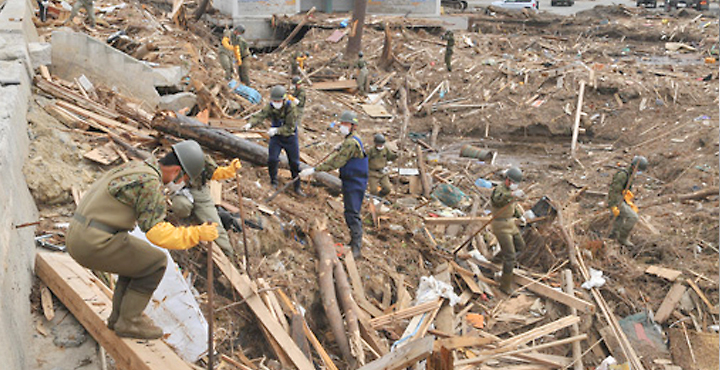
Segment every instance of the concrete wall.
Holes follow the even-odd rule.
[[[28,369],[33,360],[27,351],[31,344],[33,329],[29,298],[34,272],[34,228],[15,229],[13,225],[34,221],[38,217],[34,202],[27,188],[22,171],[23,164],[28,154],[29,142],[26,117],[31,85],[31,64],[27,47],[27,43],[38,41],[37,33],[32,23],[32,9],[29,2],[22,0],[8,0],[0,15],[0,80],[20,83],[0,87],[0,174],[0,258],[0,334],[0,357],[3,369]]]
[[[419,17],[440,16],[440,0],[416,0],[412,1],[404,0],[368,0],[367,9],[367,14],[384,15],[402,15],[409,14],[410,17]]]

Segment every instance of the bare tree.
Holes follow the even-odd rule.
[[[354,0],[354,8],[352,21],[350,25],[351,28],[345,56],[346,60],[348,60],[356,58],[358,53],[361,49],[361,43],[367,4],[367,0]]]

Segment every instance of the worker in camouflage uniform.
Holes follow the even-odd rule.
[[[185,182],[197,178],[203,169],[203,151],[195,141],[185,141],[174,145],[173,150],[159,161],[152,158],[143,162],[133,161],[109,171],[96,181],[83,197],[70,223],[66,237],[66,246],[71,257],[86,268],[118,274],[118,278],[114,293],[112,310],[108,319],[108,327],[120,336],[142,339],[157,339],[163,335],[162,330],[142,314],[165,272],[167,261],[166,253],[127,233],[137,225],[150,242],[167,249],[184,250],[197,245],[199,241],[211,241],[217,238],[217,225],[209,224],[186,227],[176,227],[165,221],[166,211],[163,184],[169,191],[176,191],[183,187]]]
[[[235,62],[238,67],[238,76],[243,84],[250,86],[250,82],[248,72],[248,67],[246,62],[250,54],[247,42],[242,36],[245,32],[244,25],[237,25],[231,33],[229,30],[224,31],[219,53],[220,62],[225,72],[225,78],[228,80],[232,79],[233,73],[233,67],[232,62],[234,57]]]
[[[305,194],[301,189],[301,185],[298,178],[300,164],[298,135],[297,126],[298,121],[296,108],[290,99],[287,99],[285,87],[278,85],[272,88],[270,94],[271,102],[259,112],[252,116],[249,122],[244,128],[248,130],[263,122],[267,119],[271,120],[271,126],[267,132],[270,137],[268,152],[268,166],[271,185],[276,189],[278,185],[277,177],[279,162],[279,155],[283,149],[286,153],[293,179],[297,179],[294,184],[295,193],[300,196],[305,196]]]
[[[180,218],[187,218],[193,215],[201,222],[217,223],[218,237],[215,241],[227,256],[232,258],[235,254],[227,233],[223,226],[215,204],[210,193],[208,181],[213,180],[217,181],[234,178],[237,171],[242,166],[238,158],[231,161],[230,165],[220,167],[216,163],[209,155],[205,155],[204,169],[196,182],[191,183],[186,187],[171,196],[171,205],[170,209],[174,215]]]
[[[301,85],[301,79],[299,76],[295,76],[292,78],[292,82],[294,89],[292,93],[293,101],[295,103],[296,109],[298,126],[300,126],[304,112],[304,108],[306,104],[306,92],[305,88]]]
[[[369,73],[367,63],[364,59],[364,53],[359,51],[358,58],[356,64],[356,68],[360,70],[357,76],[357,87],[359,92],[363,95],[367,94],[369,87],[369,78],[368,80]]]
[[[300,74],[300,70],[306,69],[304,63],[310,56],[309,52],[304,52],[297,51],[292,54],[291,67],[291,75],[296,76]]]
[[[371,194],[383,197],[391,192],[391,184],[389,178],[389,172],[386,166],[388,162],[397,159],[397,154],[385,147],[386,138],[379,133],[374,136],[374,146],[370,148],[367,152],[369,164],[369,170],[368,183]]]
[[[630,166],[626,168],[619,170],[614,176],[608,192],[608,206],[612,213],[613,222],[612,231],[610,237],[617,240],[620,244],[629,247],[635,247],[629,240],[629,235],[639,218],[637,213],[638,209],[633,202],[634,196],[631,190],[635,174],[639,173],[647,169],[648,163],[647,159],[642,156],[635,156]]]
[[[516,199],[521,199],[525,197],[524,193],[518,188],[518,184],[522,181],[522,173],[520,169],[516,167],[512,167],[505,172],[505,181],[495,187],[491,195],[491,210],[494,218],[491,223],[491,230],[496,237],[501,247],[501,256],[503,263],[502,275],[500,285],[500,289],[507,294],[511,294],[511,287],[513,280],[513,271],[516,261],[516,254],[520,253],[525,247],[525,243],[517,224],[523,225],[525,221],[520,208],[516,203]]]
[[[445,63],[448,71],[452,71],[451,60],[452,62],[453,49],[455,44],[454,35],[451,30],[447,30],[445,34],[442,37],[446,42],[445,59]]]
[[[86,19],[90,19],[91,27],[94,28],[96,27],[96,20],[94,12],[93,4],[93,0],[76,0],[72,8],[71,13],[68,19],[62,24],[65,25],[73,20],[81,8],[84,8],[86,12]]]
[[[355,113],[348,111],[341,113],[340,122],[340,132],[346,137],[337,151],[328,157],[324,162],[313,168],[307,168],[299,174],[303,178],[313,175],[317,171],[331,171],[339,168],[344,204],[344,216],[351,235],[350,245],[354,256],[358,259],[361,255],[362,237],[363,232],[360,213],[368,180],[368,157],[364,149],[363,144],[359,137],[354,134],[358,122]]]

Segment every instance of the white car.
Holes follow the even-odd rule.
[[[530,9],[538,11],[539,7],[539,0],[500,0],[492,3],[492,6],[508,9],[516,9],[520,10],[525,9]]]

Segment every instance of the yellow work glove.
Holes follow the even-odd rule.
[[[240,51],[240,46],[235,46],[234,51],[235,56],[237,64],[237,66],[241,66],[242,64],[242,59]]]
[[[161,222],[157,224],[146,233],[148,240],[157,245],[164,248],[174,250],[185,250],[194,247],[200,241],[210,241],[215,240],[218,236],[217,225],[214,223],[197,226],[183,227],[176,227],[167,222]]]
[[[617,206],[613,206],[611,209],[611,211],[614,217],[617,217],[619,214],[620,213],[618,208]]]
[[[211,179],[214,180],[222,180],[229,179],[234,177],[238,169],[242,168],[242,166],[239,159],[236,158],[231,161],[230,165],[226,166],[219,167],[215,170]]]
[[[231,46],[230,41],[228,37],[224,37],[222,40],[222,46],[228,50],[233,51],[234,49],[232,45]]]

